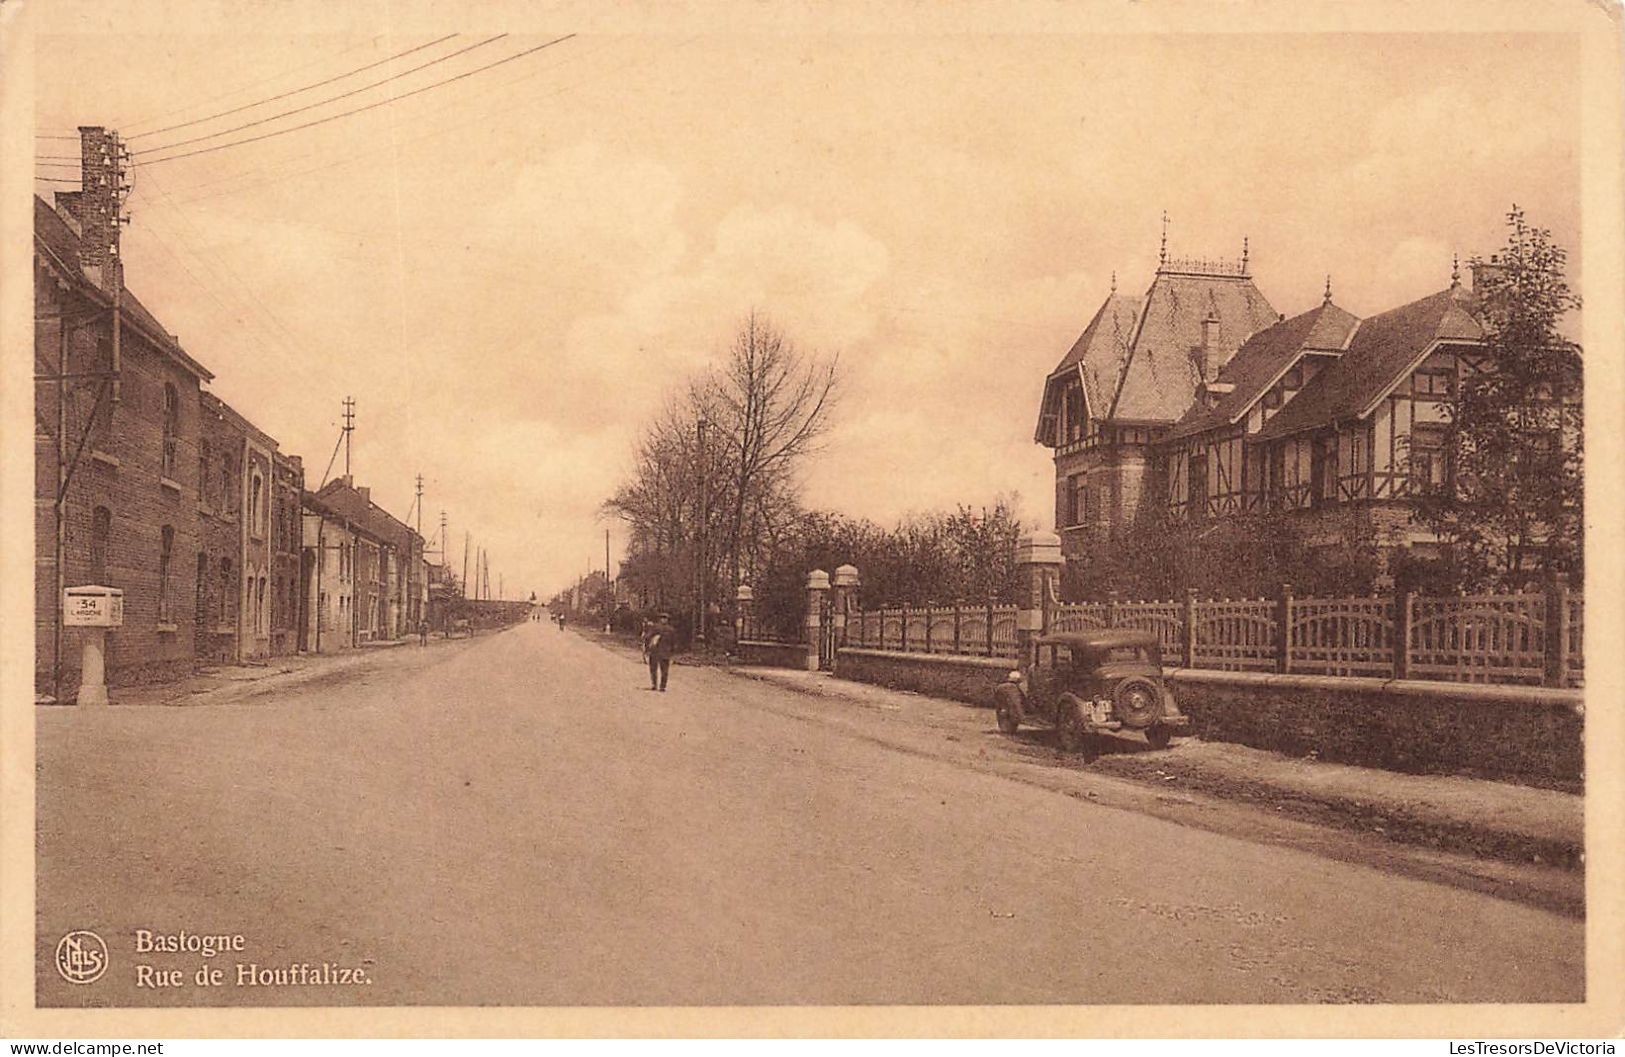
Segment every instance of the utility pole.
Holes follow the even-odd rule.
[[[609,530],[606,526],[604,538],[605,573],[606,579],[605,624],[605,632],[611,632],[613,624],[614,600],[613,582],[610,576],[610,545]]]
[[[461,585],[461,591],[465,599],[468,598],[468,569],[469,547],[469,534],[465,529],[465,545],[463,555],[463,560]]]
[[[416,498],[415,502],[416,518],[416,531],[421,538],[422,518],[422,500],[424,492],[422,475],[420,473],[416,475]]]
[[[343,429],[345,453],[345,478],[351,478],[351,436],[354,430],[355,402],[352,397],[346,396],[343,401],[343,417],[345,423]]]

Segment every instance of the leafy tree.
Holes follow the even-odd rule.
[[[1523,588],[1550,572],[1580,573],[1583,545],[1583,429],[1581,349],[1559,332],[1563,316],[1581,305],[1565,279],[1566,255],[1547,230],[1530,225],[1516,205],[1507,215],[1508,237],[1504,250],[1478,265],[1475,287],[1486,332],[1482,364],[1465,370],[1453,396],[1445,400],[1447,483],[1418,497],[1416,518],[1438,533],[1463,584]]]

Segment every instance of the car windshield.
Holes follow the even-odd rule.
[[[1145,649],[1138,647],[1117,647],[1109,650],[1102,659],[1102,662],[1137,662],[1146,660]]]

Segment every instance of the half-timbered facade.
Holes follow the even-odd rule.
[[[1161,499],[1165,485],[1153,445],[1186,413],[1202,387],[1219,381],[1219,374],[1249,337],[1280,318],[1252,282],[1245,254],[1239,262],[1192,261],[1163,258],[1144,297],[1120,296],[1115,289],[1047,380],[1035,440],[1055,450],[1056,482],[1056,526],[1068,554],[1079,554],[1091,539],[1112,535],[1136,520],[1146,499]]]
[[[1195,402],[1177,424],[1163,435],[1156,452],[1163,466],[1167,507],[1176,517],[1209,518],[1263,509],[1268,467],[1254,439],[1262,428],[1321,372],[1341,356],[1359,325],[1355,317],[1332,303],[1329,288],[1323,303],[1311,311],[1278,322],[1250,337],[1211,382],[1199,387]]]
[[[1432,545],[1434,536],[1411,519],[1412,499],[1424,490],[1450,486],[1445,407],[1468,371],[1487,370],[1480,298],[1454,274],[1449,288],[1362,320],[1333,303],[1329,283],[1322,305],[1289,319],[1275,315],[1241,268],[1201,267],[1164,260],[1144,298],[1111,295],[1046,382],[1036,440],[1054,450],[1056,473],[1055,524],[1069,556],[1129,528],[1149,501],[1177,519],[1211,519],[1263,511],[1302,513],[1313,543],[1320,523],[1329,542],[1338,530],[1330,512],[1357,509],[1371,514],[1381,540],[1388,546]]]
[[[1362,321],[1345,354],[1316,377],[1256,435],[1265,463],[1264,495],[1271,510],[1306,511],[1369,501],[1405,514],[1403,502],[1419,490],[1447,485],[1444,402],[1454,393],[1463,371],[1477,363],[1483,335],[1473,292],[1455,282],[1448,289]],[[1409,525],[1406,515],[1387,519],[1391,544],[1431,542],[1430,535]]]

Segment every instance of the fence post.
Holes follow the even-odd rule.
[[[986,623],[985,628],[986,656],[994,657],[994,633],[993,628],[994,606],[993,596],[989,595],[986,605]]]
[[[908,643],[909,605],[904,603],[901,608],[900,631],[900,640],[899,649],[907,653]]]
[[[861,583],[859,572],[855,565],[843,564],[836,569],[832,578],[833,606],[831,618],[834,628],[834,645],[837,649],[846,644],[849,613],[852,607],[857,589]]]
[[[1277,606],[1277,671],[1284,673],[1291,672],[1291,628],[1293,601],[1292,588],[1291,583],[1282,583]]]
[[[1018,659],[1029,664],[1037,651],[1033,641],[1044,632],[1047,603],[1062,565],[1061,540],[1055,533],[1040,530],[1022,535],[1016,549],[1016,561],[1020,575],[1020,595],[1018,601],[1017,623]],[[990,605],[989,626],[991,632],[992,621]],[[992,652],[990,635],[990,657]]]
[[[1116,628],[1118,619],[1118,609],[1120,597],[1119,592],[1111,589],[1108,593],[1106,624],[1107,628]]]
[[[1195,667],[1196,649],[1196,592],[1194,588],[1187,588],[1185,593],[1183,639],[1183,663],[1185,668],[1190,669]]]
[[[748,584],[741,583],[736,589],[735,643],[753,638],[752,616],[753,590]]]
[[[1544,685],[1550,687],[1563,687],[1567,680],[1570,629],[1569,622],[1567,574],[1557,573],[1550,578],[1545,589],[1544,651],[1545,659]]]
[[[1394,679],[1405,679],[1409,677],[1411,648],[1411,632],[1413,621],[1413,592],[1407,589],[1399,592],[1395,600],[1395,627],[1393,647],[1394,667]]]
[[[953,607],[953,652],[956,656],[962,653],[962,634],[961,627],[962,609],[960,600],[956,600]]]
[[[825,597],[830,587],[829,574],[820,569],[814,569],[808,575],[806,584],[807,592],[807,607],[805,622],[806,666],[808,671],[818,671],[820,666],[822,611]]]

